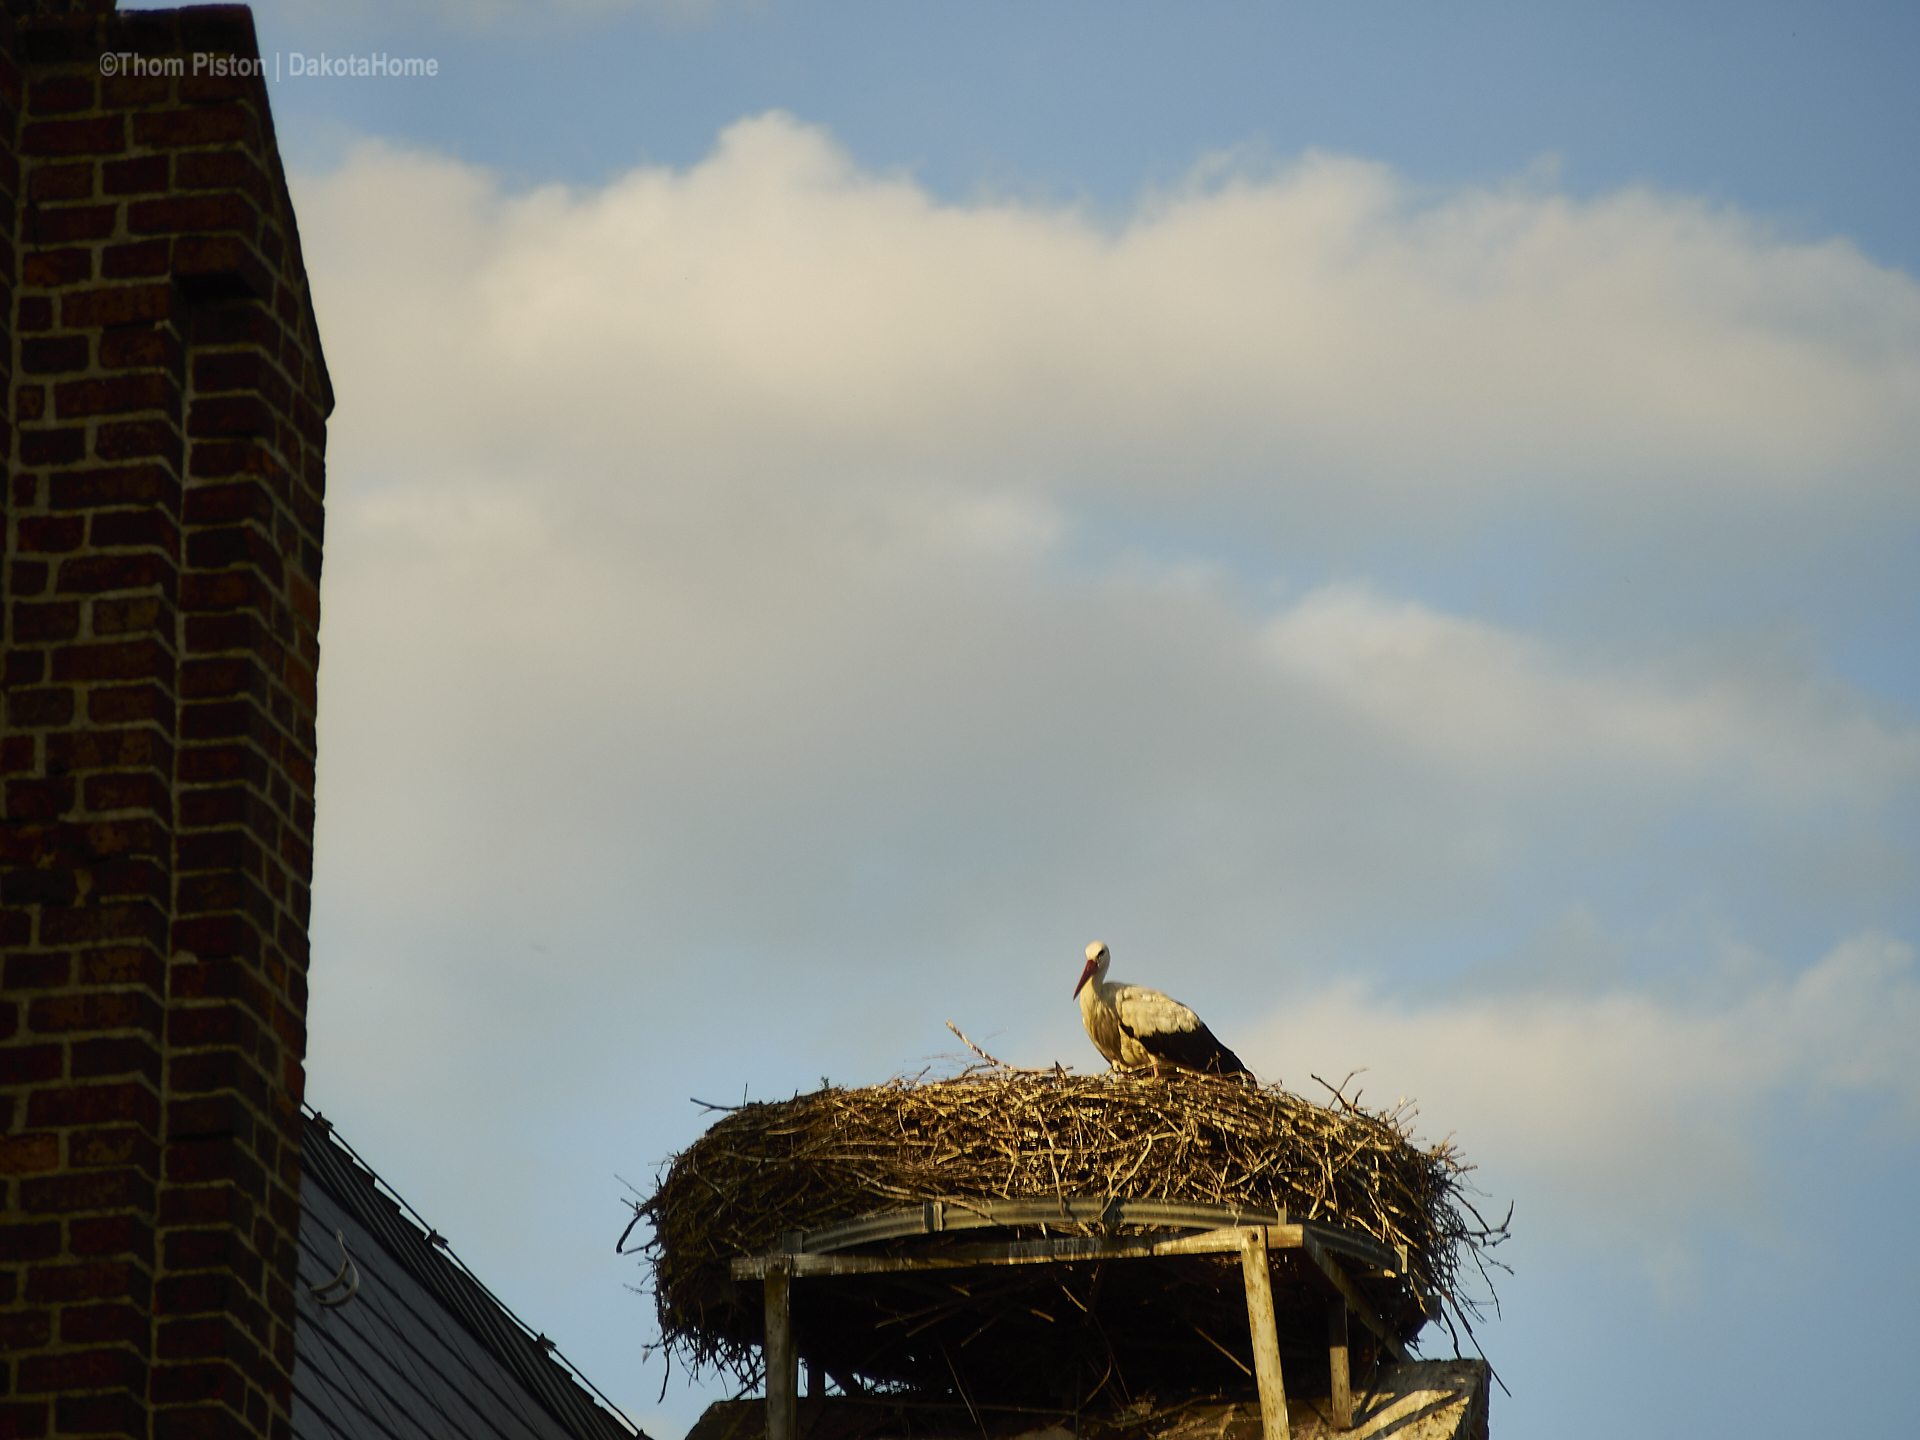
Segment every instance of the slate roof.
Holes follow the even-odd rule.
[[[503,1305],[415,1220],[413,1213],[317,1115],[306,1118],[300,1224],[292,1419],[297,1440],[645,1440]],[[343,1269],[338,1231],[360,1277],[358,1291],[342,1304],[322,1306],[312,1287],[324,1287]]]

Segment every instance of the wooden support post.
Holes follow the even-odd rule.
[[[1309,1236],[1303,1249],[1347,1303],[1351,1312],[1359,1317],[1396,1359],[1404,1363],[1411,1359],[1403,1344],[1391,1332],[1369,1304],[1366,1298],[1330,1253]]]
[[[765,1336],[763,1355],[766,1377],[767,1420],[765,1440],[797,1440],[797,1353],[793,1341],[790,1298],[792,1267],[783,1257],[776,1257],[780,1263],[769,1264],[765,1277]]]
[[[1331,1418],[1334,1429],[1345,1431],[1352,1428],[1353,1414],[1348,1339],[1348,1311],[1344,1297],[1336,1295],[1328,1301],[1328,1339],[1331,1380]]]
[[[1240,1248],[1252,1344],[1263,1422],[1264,1440],[1290,1440],[1290,1430],[1278,1342],[1265,1227],[1254,1227],[1241,1231]]]

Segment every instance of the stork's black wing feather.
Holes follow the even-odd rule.
[[[1233,1051],[1220,1042],[1202,1022],[1192,1029],[1142,1032],[1129,1028],[1122,1021],[1122,1028],[1146,1050],[1157,1059],[1195,1071],[1227,1075],[1252,1073]]]

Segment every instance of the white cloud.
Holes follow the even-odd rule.
[[[1920,778],[1920,729],[1826,675],[1818,657],[1701,645],[1651,658],[1467,614],[1413,568],[1335,584],[1241,564],[1235,547],[1336,519],[1417,552],[1431,533],[1544,508],[1607,554],[1630,531],[1672,536],[1691,573],[1726,507],[1788,547],[1817,510],[1851,533],[1912,524],[1916,287],[1837,244],[1794,247],[1692,202],[1634,193],[1582,204],[1524,187],[1415,199],[1380,167],[1324,158],[1163,196],[1114,229],[1058,207],[938,204],[906,178],[863,173],[818,134],[778,116],[740,123],[693,169],[639,169],[598,189],[507,194],[487,172],[372,145],[294,187],[340,407],[331,426],[312,1067],[324,1104],[383,1123],[397,1089],[461,1134],[509,1127],[538,1162],[500,1177],[492,1142],[462,1151],[508,1254],[538,1185],[596,1197],[689,1137],[683,1095],[877,1077],[946,1041],[941,1019],[1023,1049],[1070,1027],[1073,955],[1099,932],[1130,972],[1220,1016],[1257,986],[1318,996],[1270,1032],[1278,1073],[1367,1063],[1462,1128],[1472,1152],[1579,1206],[1633,1191],[1595,1157],[1673,1161],[1672,1214],[1695,1215],[1753,1171],[1756,1093],[1914,1094],[1892,1017],[1910,1016],[1914,984],[1892,942],[1861,939],[1796,980],[1754,982],[1721,1006],[1680,1007],[1627,987],[1631,961],[1599,950],[1584,999],[1505,991],[1417,1010],[1379,997],[1442,984],[1545,911],[1589,904],[1618,935],[1694,902],[1735,934],[1759,931],[1740,895],[1766,889],[1827,935],[1863,932],[1912,891],[1913,859],[1896,832]],[[1704,1097],[1697,1113],[1664,1103],[1672,1068]],[[1703,823],[1715,840],[1696,850],[1670,836]]]
[[[1669,1261],[1676,1240],[1701,1227],[1733,1221],[1759,1236],[1780,1219],[1766,1163],[1777,1145],[1849,1097],[1892,1109],[1909,1137],[1920,1120],[1920,986],[1911,945],[1868,932],[1840,944],[1803,972],[1749,983],[1711,1003],[1684,1004],[1621,988],[1594,996],[1525,991],[1420,1005],[1397,1004],[1365,985],[1337,987],[1286,1006],[1244,1050],[1253,1064],[1308,1094],[1310,1072],[1334,1082],[1356,1068],[1370,1104],[1417,1095],[1425,1117],[1459,1123],[1460,1141],[1484,1189],[1501,1198],[1519,1192],[1535,1203],[1525,1224]]]
[[[1877,713],[1843,688],[1787,664],[1755,669],[1725,662],[1718,674],[1622,674],[1570,667],[1539,640],[1346,585],[1315,592],[1267,624],[1265,641],[1276,664],[1401,744],[1485,780],[1500,772],[1528,785],[1583,772],[1610,786],[1629,774],[1651,787],[1721,781],[1751,794],[1804,803],[1840,797],[1867,803],[1920,779],[1920,730],[1891,715]]]
[[[1778,830],[1783,818],[1868,826],[1920,776],[1920,732],[1795,660],[1760,666],[1711,649],[1668,667],[1604,665],[1552,642],[1353,583],[1276,601],[1182,544],[1170,558],[1090,540],[1116,492],[1149,490],[1177,529],[1232,492],[1242,515],[1386,500],[1470,510],[1522,472],[1602,509],[1633,476],[1622,436],[1693,486],[1869,482],[1915,416],[1902,388],[1920,350],[1913,286],[1837,246],[1785,246],[1695,204],[1633,193],[1579,206],[1549,193],[1469,191],[1417,206],[1380,167],[1327,159],[1166,195],[1112,232],[1071,211],[998,202],[943,207],[905,178],[864,174],[817,133],[777,115],[740,123],[692,170],[639,169],[596,190],[507,195],[485,171],[370,144],[297,190],[339,401],[332,440],[323,702],[323,866],[348,912],[416,915],[422,894],[492,913],[522,902],[503,874],[629,897],[667,953],[722,943],[829,951],[859,969],[920,925],[989,951],[1050,915],[1120,913],[1224,951],[1255,926],[1283,950],[1306,950],[1390,914],[1393,943],[1488,904],[1524,865],[1556,864],[1555,886],[1628,852],[1689,805]],[[1829,400],[1844,391],[1854,420],[1834,433]],[[1640,372],[1692,357],[1650,390]]]
[[[537,462],[554,471],[617,463],[657,488],[688,490],[723,476],[763,497],[799,471],[840,482],[940,478],[1189,509],[1206,500],[1274,524],[1334,513],[1368,526],[1471,513],[1529,497],[1615,518],[1729,503],[1850,505],[1914,499],[1906,461],[1920,432],[1920,288],[1839,242],[1789,245],[1735,214],[1640,191],[1580,203],[1537,189],[1467,190],[1422,203],[1382,167],[1325,156],[1164,195],[1112,231],[1076,211],[1010,202],[940,205],[907,178],[862,172],[820,133],[775,114],[732,126],[710,158],[686,172],[643,167],[598,189],[505,195],[485,172],[368,144],[335,173],[298,182],[343,406],[338,455],[347,465],[425,461],[458,462],[466,480]]]

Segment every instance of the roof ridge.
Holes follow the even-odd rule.
[[[402,1268],[435,1296],[484,1349],[512,1373],[557,1420],[585,1440],[648,1440],[647,1436],[543,1332],[537,1331],[508,1306],[460,1259],[446,1239],[340,1135],[333,1123],[304,1101],[303,1173],[366,1227]]]

